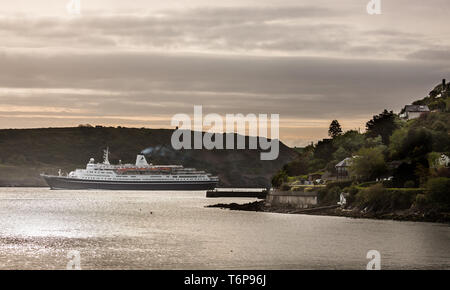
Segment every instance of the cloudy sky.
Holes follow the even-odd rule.
[[[0,128],[75,126],[83,123],[158,128],[170,128],[170,118],[177,113],[193,114],[193,105],[203,105],[204,113],[256,113],[280,113],[280,139],[289,145],[302,145],[326,136],[330,121],[337,118],[345,129],[364,128],[365,121],[385,108],[399,111],[402,106],[424,96],[445,77],[450,80],[450,27],[448,19],[450,8],[448,0],[381,0],[382,15],[368,15],[366,11],[367,0],[315,1],[287,0],[230,0],[224,1],[202,0],[169,0],[165,1],[135,0],[81,0],[81,16],[72,16],[66,10],[67,0],[0,0]]]

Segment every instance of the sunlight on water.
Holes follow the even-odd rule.
[[[383,269],[415,269],[450,268],[450,230],[448,226],[440,224],[386,221],[332,217],[234,211],[204,207],[208,204],[251,201],[255,199],[207,199],[204,192],[71,191],[52,191],[45,188],[1,188],[0,193],[0,269],[65,269],[68,260],[66,256],[69,251],[78,250],[81,255],[81,268],[86,269],[292,269],[365,269],[367,251],[374,249],[381,253]]]

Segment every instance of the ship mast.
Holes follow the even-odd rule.
[[[107,147],[105,151],[104,149],[104,156],[103,154],[104,159],[103,164],[110,165],[109,158],[109,147]]]

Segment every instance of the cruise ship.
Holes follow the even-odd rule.
[[[104,158],[103,163],[95,163],[94,158],[91,158],[85,169],[77,169],[64,176],[59,169],[59,175],[53,175],[41,174],[51,189],[68,189],[81,190],[86,189],[109,190],[205,190],[214,189],[219,181],[218,177],[213,176],[205,171],[196,170],[195,168],[185,168],[180,165],[158,165],[148,164],[144,155],[141,154],[137,155],[136,164],[120,164],[114,165],[109,163],[109,149],[104,150]]]

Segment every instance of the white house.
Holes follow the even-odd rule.
[[[429,113],[430,111],[427,105],[406,105],[403,110],[403,112],[404,113],[400,114],[400,117],[405,119],[408,120],[417,118],[421,115],[425,113]]]
[[[441,154],[440,158],[438,159],[438,163],[441,167],[442,166],[448,167],[450,163],[450,159],[447,155],[443,154]]]
[[[343,160],[337,164],[335,166],[337,174],[337,179],[346,179],[350,178],[349,172],[349,168],[351,165],[353,161],[353,159],[357,157],[358,156],[351,156],[353,157],[348,157]]]

